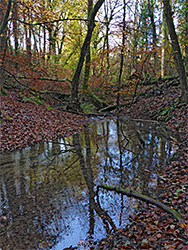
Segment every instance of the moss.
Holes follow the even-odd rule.
[[[4,88],[2,86],[0,93],[2,96],[7,96],[8,95]]]
[[[96,109],[95,108],[93,104],[83,103],[82,105],[81,103],[81,108],[82,108],[84,112],[89,113],[87,112],[92,112]]]

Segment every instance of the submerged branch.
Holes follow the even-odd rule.
[[[97,188],[97,193],[98,193],[100,188],[107,189],[105,190],[112,191],[116,191],[114,192],[120,193],[129,197],[133,197],[143,201],[154,205],[168,213],[172,215],[176,220],[181,221],[183,219],[181,215],[176,211],[170,208],[164,204],[159,201],[156,200],[152,198],[145,195],[140,194],[135,192],[136,191],[126,189],[122,189],[122,188],[105,185],[98,185]]]

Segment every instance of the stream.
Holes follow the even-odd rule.
[[[88,244],[98,241],[117,228],[126,226],[129,222],[129,215],[133,215],[139,208],[140,201],[118,194],[101,189],[96,196],[96,186],[102,184],[114,186],[127,187],[140,193],[156,198],[161,194],[162,188],[159,183],[160,176],[163,172],[163,168],[169,161],[176,149],[171,138],[173,134],[158,122],[144,122],[140,120],[132,120],[125,117],[111,119],[93,119],[90,125],[78,134],[72,136],[38,144],[8,153],[0,153],[0,249],[7,250],[49,249],[60,250],[72,246],[81,249]]]

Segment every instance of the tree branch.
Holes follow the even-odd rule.
[[[100,188],[102,188],[109,191],[114,191],[118,193],[120,193],[129,197],[133,197],[143,201],[154,205],[158,207],[168,213],[172,215],[176,220],[181,221],[183,219],[181,215],[179,213],[172,209],[167,206],[159,201],[156,200],[152,198],[145,195],[140,194],[135,192],[136,191],[124,189],[117,187],[110,186],[104,185],[98,185],[97,188],[97,195],[98,193]]]
[[[13,21],[15,20],[26,25],[34,26],[41,25],[46,25],[56,23],[63,21],[81,21],[88,22],[88,19],[74,18],[62,18],[55,20],[40,22],[32,23],[26,22],[22,20],[14,18],[11,18],[7,21]]]

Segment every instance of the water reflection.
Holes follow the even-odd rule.
[[[0,154],[1,169],[0,176],[0,249],[62,249],[71,245],[76,246],[83,240],[96,240],[101,238],[112,231],[117,227],[125,225],[128,221],[129,214],[135,211],[135,200],[124,196],[103,190],[100,191],[100,196],[96,198],[96,185],[101,183],[111,185],[129,187],[139,192],[155,197],[160,194],[160,186],[158,182],[159,175],[162,171],[162,166],[166,164],[173,152],[173,145],[170,141],[170,132],[156,123],[147,123],[131,121],[124,118],[110,120],[98,121],[86,128],[80,134],[50,142],[41,143],[25,149],[6,154]]]

